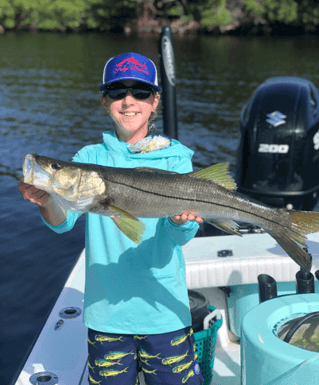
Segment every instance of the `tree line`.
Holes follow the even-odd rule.
[[[17,30],[21,29],[63,31],[106,31],[129,32],[135,29],[139,30],[147,28],[151,31],[163,25],[172,24],[179,28],[200,30],[202,32],[235,30],[244,26],[271,26],[277,24],[301,28],[306,31],[316,31],[319,23],[319,0],[0,0],[0,27],[4,30]]]

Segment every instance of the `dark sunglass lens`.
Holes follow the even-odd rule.
[[[107,93],[111,99],[123,99],[125,96],[127,92],[127,89],[109,89]]]
[[[149,98],[151,93],[151,91],[149,90],[135,89],[131,90],[133,91],[133,96],[137,99],[143,100]]]
[[[118,85],[114,85],[111,87],[107,89],[107,93],[111,99],[120,100],[118,99],[123,99],[126,95],[128,90],[130,90],[135,98],[140,100],[144,100],[150,97],[152,90],[150,86],[143,84],[142,85],[131,87],[124,87],[124,89],[122,84],[120,89]]]

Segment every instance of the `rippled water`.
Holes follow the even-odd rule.
[[[1,231],[0,242],[0,385],[9,384],[29,347],[43,324],[80,252],[84,246],[84,216],[82,216],[73,230],[67,234],[57,235],[44,226],[34,205],[23,201],[16,187],[18,183],[15,178],[22,175],[21,166],[23,156],[30,151],[68,161],[83,145],[101,142],[102,132],[113,127],[113,123],[100,106],[98,89],[105,61],[110,57],[126,51],[135,51],[150,57],[158,64],[158,39],[87,34],[80,35],[10,33],[0,36],[0,194],[2,204],[0,214]],[[194,164],[196,168],[223,161],[229,161],[231,171],[235,171],[235,164],[240,110],[257,86],[271,76],[284,75],[305,76],[319,87],[319,43],[317,37],[273,39],[264,38],[210,37],[203,36],[195,38],[174,38],[175,57],[177,68],[177,97],[179,129],[179,140],[195,151]],[[158,115],[158,128],[162,129],[161,110]]]

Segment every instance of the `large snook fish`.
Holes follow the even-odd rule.
[[[178,215],[185,211],[199,215],[217,227],[232,234],[240,235],[235,221],[251,223],[262,228],[270,234],[296,263],[308,270],[311,265],[308,253],[295,242],[306,245],[306,234],[319,231],[319,213],[298,211],[290,211],[283,209],[272,209],[260,204],[253,203],[233,193],[237,186],[228,173],[227,163],[217,164],[210,167],[186,174],[182,174],[150,168],[120,168],[61,161],[30,153],[24,157],[23,165],[24,181],[50,193],[55,201],[67,210],[93,213],[110,216],[123,233],[136,243],[140,243],[145,226],[138,218],[157,218]]]

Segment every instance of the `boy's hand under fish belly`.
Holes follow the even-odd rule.
[[[171,217],[170,218],[172,222],[179,225],[182,224],[186,223],[188,221],[196,221],[197,223],[201,223],[203,222],[203,218],[200,216],[195,216],[195,214],[193,213],[189,213],[185,212],[181,215],[178,215]]]

